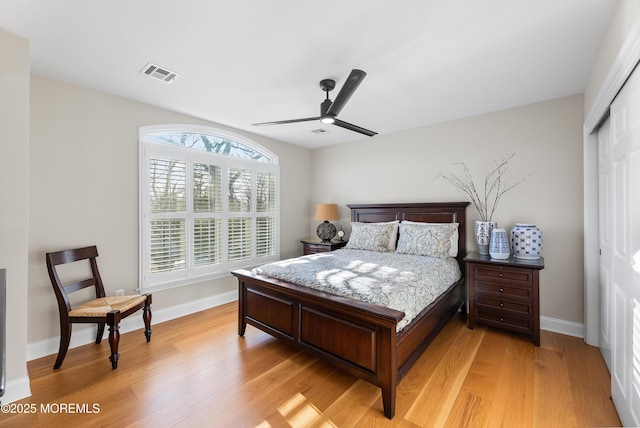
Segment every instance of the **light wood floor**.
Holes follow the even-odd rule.
[[[33,426],[237,427],[345,427],[358,426],[441,427],[572,427],[619,426],[620,422],[609,396],[610,377],[598,350],[585,344],[581,339],[543,331],[539,349],[524,337],[479,326],[469,331],[461,314],[454,317],[399,384],[396,416],[391,422],[383,416],[380,389],[346,374],[249,326],[245,338],[237,337],[236,307],[234,303],[154,326],[151,344],[146,344],[142,330],[121,336],[119,369],[113,371],[108,360],[109,348],[107,341],[70,350],[60,370],[52,370],[55,355],[29,362],[32,396],[15,404],[34,414],[0,414],[0,426]],[[75,410],[99,411],[92,413],[61,412],[68,403],[80,405]]]

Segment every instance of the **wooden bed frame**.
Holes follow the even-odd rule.
[[[361,222],[379,222],[402,220],[436,223],[459,223],[458,260],[462,274],[461,279],[450,288],[400,332],[396,333],[396,325],[404,316],[403,312],[320,292],[306,287],[284,282],[243,270],[233,271],[239,282],[239,316],[238,335],[243,336],[249,324],[329,362],[349,373],[381,387],[385,417],[392,419],[395,413],[396,386],[434,337],[461,307],[466,313],[466,297],[465,276],[463,259],[466,254],[465,213],[467,202],[429,203],[348,205],[351,209],[351,220]]]

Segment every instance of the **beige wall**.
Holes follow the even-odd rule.
[[[58,336],[59,332],[55,299],[46,270],[44,255],[47,251],[97,244],[100,255],[99,263],[107,293],[112,294],[121,287],[132,293],[138,284],[138,126],[165,123],[186,123],[222,126],[154,107],[38,76],[31,76],[31,129],[29,247],[28,344]],[[253,139],[279,156],[281,169],[281,256],[286,257],[298,255],[301,247],[297,240],[307,236],[310,181],[310,150],[233,130]],[[236,289],[235,277],[222,279],[154,293],[154,311],[203,299]]]
[[[575,323],[583,323],[582,208],[582,142],[583,96],[568,97],[420,128],[391,135],[380,135],[370,139],[314,150],[312,154],[313,202],[330,202],[339,204],[341,223],[347,229],[349,218],[347,203],[445,201],[466,200],[444,180],[434,178],[440,172],[459,171],[454,163],[464,161],[479,180],[494,162],[509,152],[517,153],[506,176],[512,180],[531,174],[527,180],[504,197],[494,218],[502,228],[510,229],[518,222],[534,222],[543,231],[545,268],[541,273],[541,315]],[[478,217],[474,208],[469,207],[467,228],[470,248],[477,248],[472,238],[473,223]],[[310,234],[316,223],[311,220]]]
[[[29,393],[29,388],[26,365],[27,335],[27,270],[28,250],[27,246],[28,232],[29,154],[29,43],[22,38],[0,31],[0,128],[2,132],[2,140],[0,144],[0,158],[2,162],[0,169],[0,221],[0,268],[7,268],[7,292],[6,371],[7,389],[4,401],[19,398]]]
[[[590,76],[585,92],[584,112],[586,118],[592,108],[605,80],[610,72],[611,68],[628,36],[634,26],[637,25],[640,19],[640,1],[636,0],[622,0],[611,23],[606,36],[602,43],[597,59],[591,71]]]

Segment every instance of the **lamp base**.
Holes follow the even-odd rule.
[[[335,226],[327,221],[322,222],[324,223],[319,224],[316,231],[319,238],[324,242],[329,242],[336,236],[337,230]]]

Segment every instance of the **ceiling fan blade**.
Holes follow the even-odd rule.
[[[353,131],[372,137],[372,136],[377,135],[377,132],[371,131],[364,128],[360,127],[338,119],[334,119],[336,120],[333,123],[334,125]]]
[[[329,108],[326,114],[336,116],[338,115],[362,81],[366,75],[366,72],[357,69],[353,69],[333,102]]]
[[[316,121],[321,119],[321,117],[312,117],[308,118],[304,118],[287,120],[268,122],[257,123],[251,124],[254,126],[274,125],[283,124],[302,122],[312,121]]]

